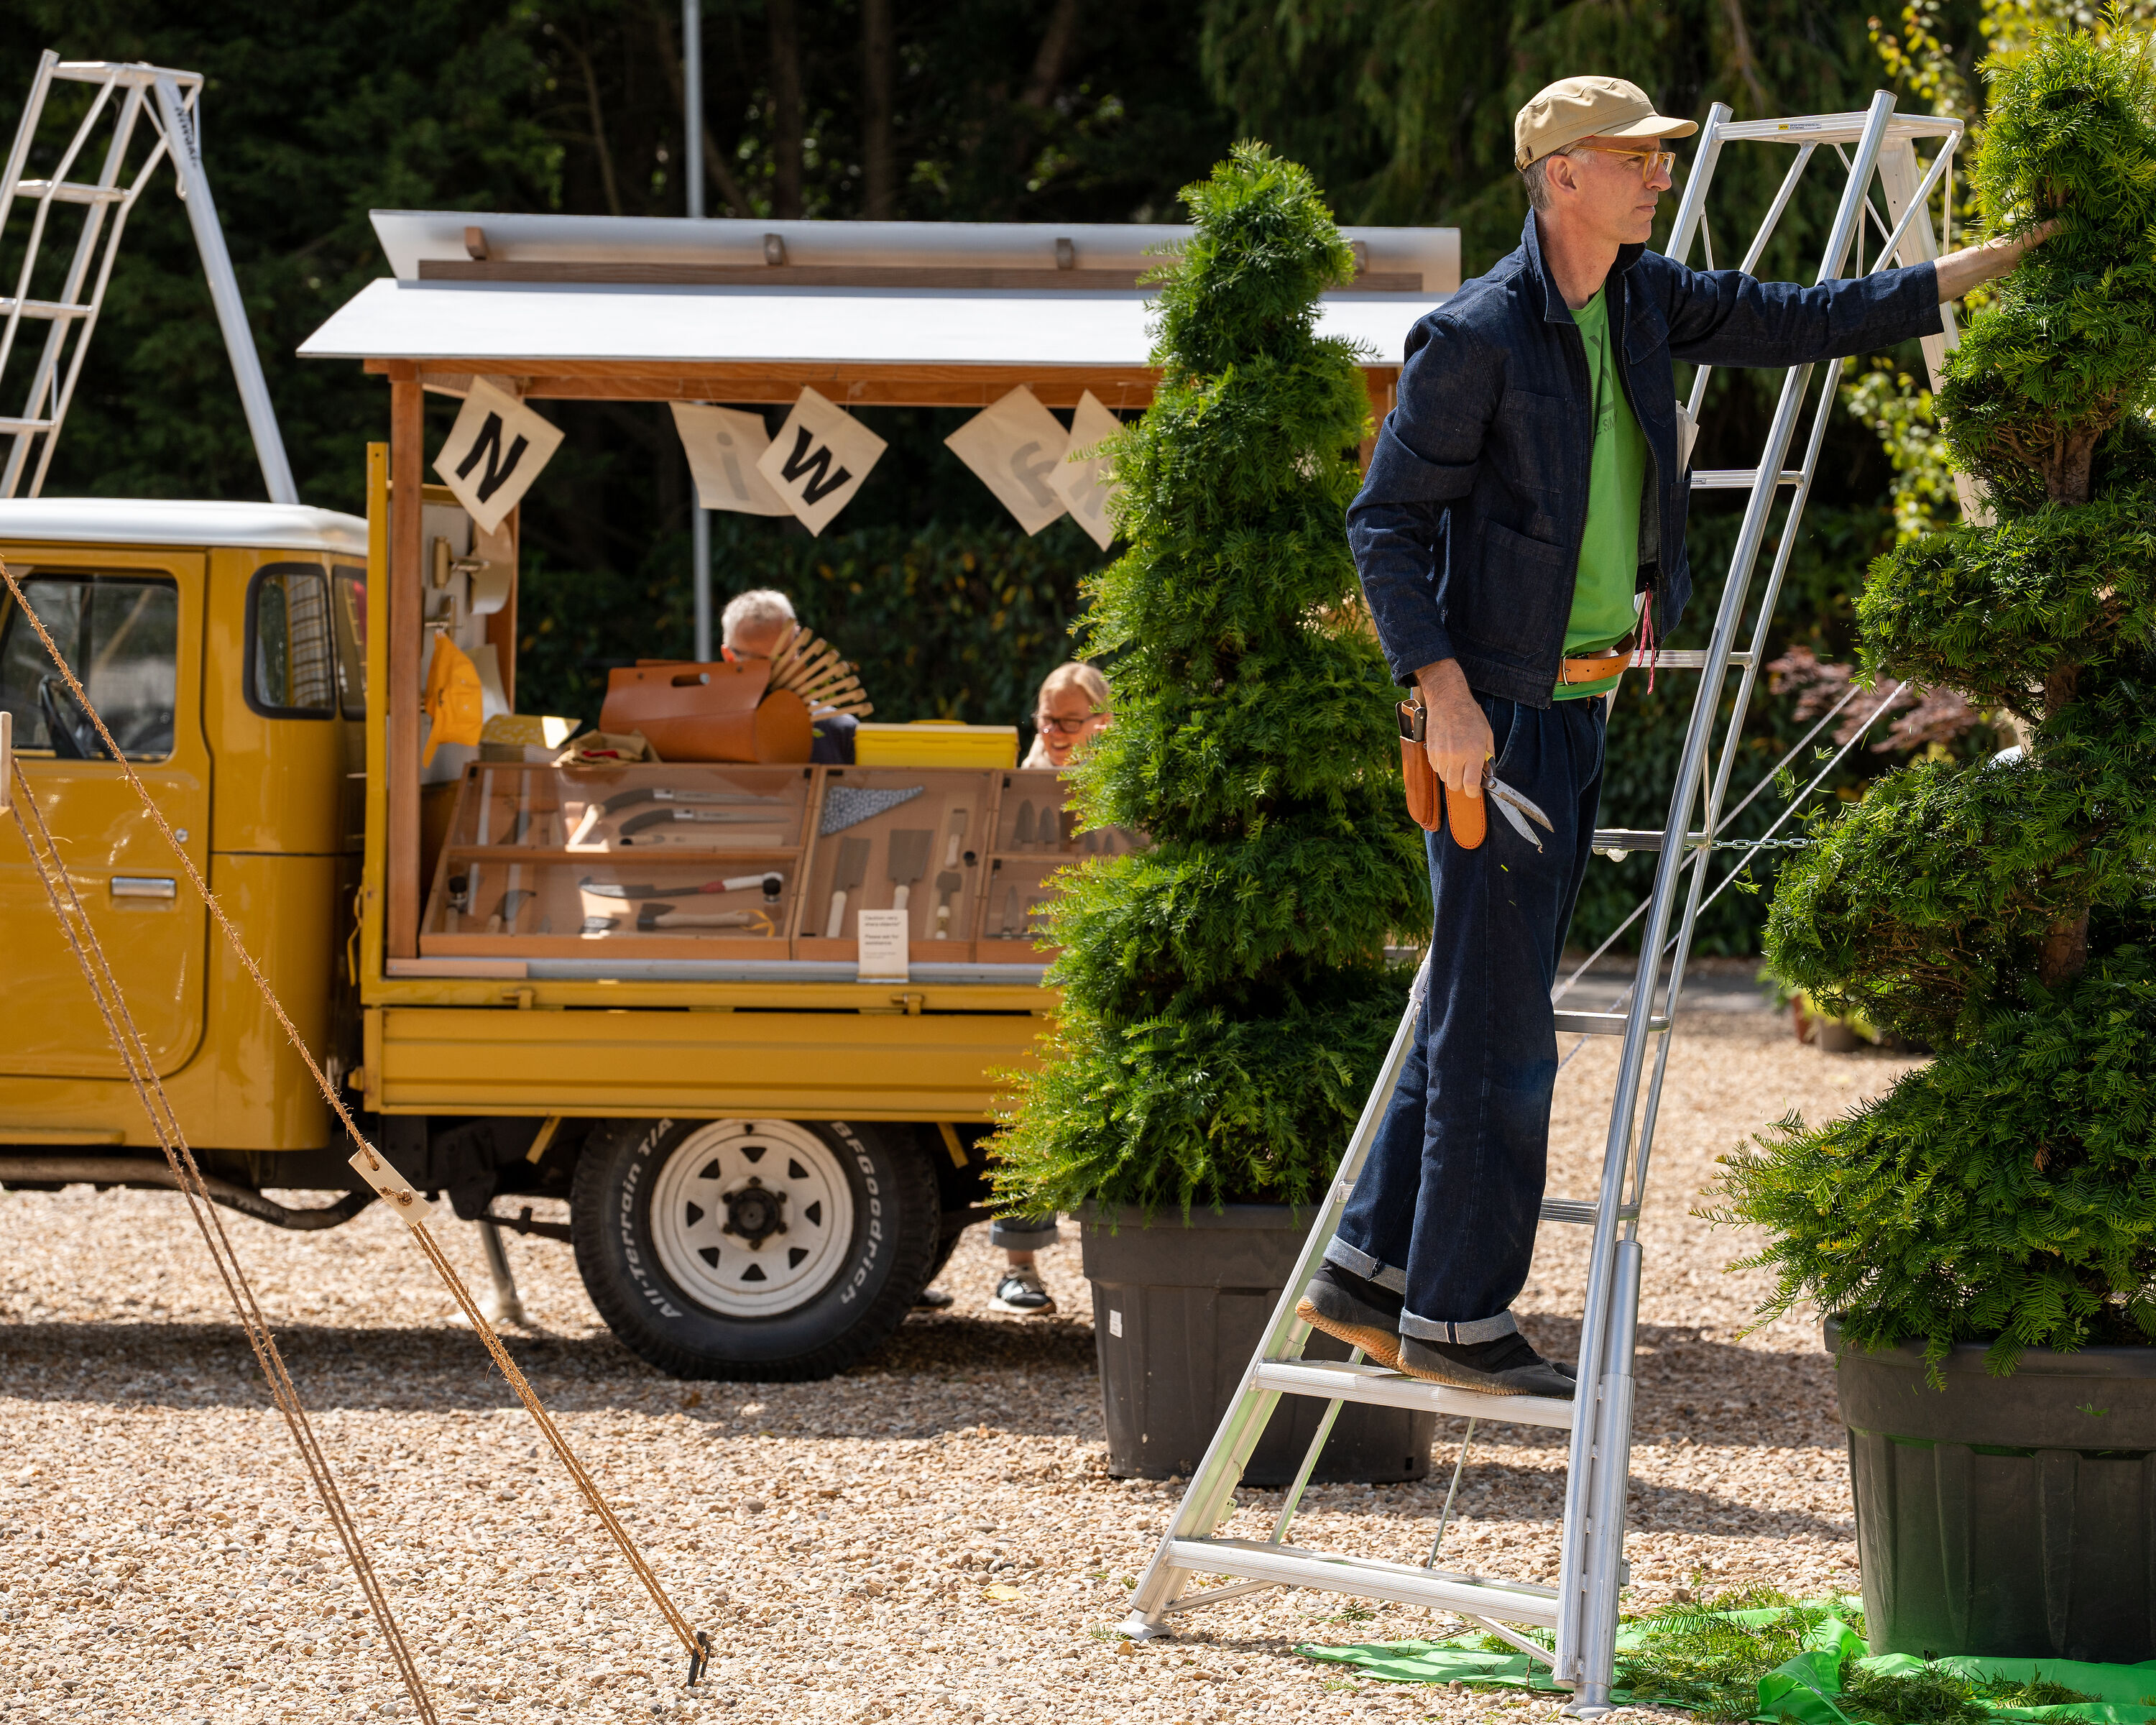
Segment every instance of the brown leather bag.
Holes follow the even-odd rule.
[[[1486,809],[1482,798],[1446,795],[1430,762],[1425,745],[1427,711],[1419,701],[1404,701],[1398,704],[1397,716],[1401,740],[1403,778],[1409,817],[1426,830],[1437,831],[1449,819],[1453,841],[1464,850],[1478,849],[1486,836]]]
[[[768,689],[771,665],[767,660],[735,663],[645,663],[612,670],[599,725],[603,732],[641,732],[662,760],[804,764],[812,757],[813,727],[808,709],[798,694]]]

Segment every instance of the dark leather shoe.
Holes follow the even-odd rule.
[[[1418,1378],[1473,1392],[1496,1395],[1531,1395],[1570,1400],[1575,1395],[1576,1384],[1564,1369],[1542,1358],[1522,1335],[1516,1332],[1492,1342],[1472,1344],[1446,1343],[1409,1337],[1399,1337],[1399,1369]]]
[[[1321,1266],[1296,1307],[1296,1316],[1313,1327],[1362,1350],[1367,1359],[1390,1369],[1401,1370],[1397,1308],[1389,1312],[1374,1302],[1369,1285],[1328,1263]]]

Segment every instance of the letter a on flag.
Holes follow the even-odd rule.
[[[804,388],[782,428],[757,463],[757,469],[788,508],[815,536],[819,534],[852,498],[886,447],[886,442],[812,388]]]
[[[475,377],[449,438],[433,462],[434,470],[484,533],[495,533],[562,443],[564,434],[514,398]]]
[[[772,489],[757,465],[771,442],[762,414],[699,403],[677,403],[670,404],[702,509],[781,516],[791,513],[791,505]]]
[[[1053,485],[1069,441],[1065,429],[1029,388],[1021,384],[968,422],[945,440],[948,447],[979,477],[1029,535],[1036,534],[1065,511],[1065,503]]]

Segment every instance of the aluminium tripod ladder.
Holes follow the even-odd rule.
[[[160,162],[169,156],[188,215],[270,501],[295,504],[299,500],[202,161],[198,132],[202,74],[141,64],[64,61],[49,49],[42,54],[0,181],[0,235],[19,201],[27,205],[30,219],[14,292],[0,299],[0,379],[26,322],[46,325],[19,415],[0,418],[0,434],[11,438],[0,475],[0,497],[38,496],[100,313],[126,217]],[[49,175],[24,177],[54,83],[88,85],[95,93]],[[55,206],[81,208],[80,224],[55,291],[42,298],[33,292]],[[69,177],[102,127],[108,127],[95,179]],[[129,174],[126,162],[140,123],[146,120],[153,141],[141,165]]]
[[[1641,1250],[1637,1231],[1673,1019],[1717,834],[1738,811],[1721,813],[1778,595],[1817,463],[1842,367],[1829,361],[1799,466],[1784,466],[1815,367],[1789,368],[1757,469],[1692,471],[1694,489],[1744,489],[1749,499],[1707,649],[1659,655],[1660,666],[1702,673],[1666,828],[1659,832],[1597,831],[1597,850],[1659,852],[1629,1009],[1620,1013],[1557,1011],[1558,1032],[1623,1037],[1599,1191],[1593,1200],[1544,1199],[1541,1219],[1593,1228],[1576,1400],[1485,1395],[1434,1384],[1361,1362],[1305,1362],[1308,1330],[1294,1309],[1335,1235],[1416,1030],[1427,978],[1427,961],[1295,1269],[1232,1401],[1135,1592],[1124,1633],[1140,1639],[1166,1633],[1171,1615],[1269,1587],[1306,1588],[1446,1610],[1480,1625],[1551,1668],[1580,1717],[1608,1711],[1620,1591],[1629,1578],[1623,1552]],[[1540,1425],[1571,1433],[1557,1587],[1437,1568],[1437,1547],[1423,1566],[1317,1552],[1287,1543],[1288,1530],[1340,1405],[1349,1400],[1468,1419]],[[1926,203],[1948,171],[1963,130],[1959,121],[1895,114],[1893,96],[1881,92],[1864,112],[1734,123],[1728,106],[1714,105],[1673,224],[1669,254],[1683,262],[1697,234],[1713,264],[1705,198],[1724,145],[1743,140],[1794,146],[1795,156],[1739,268],[1753,270],[1815,153],[1829,146],[1849,170],[1817,279],[1840,278],[1853,248],[1863,274],[1862,227],[1867,215],[1881,234],[1873,267],[1938,255]],[[1312,1397],[1329,1403],[1268,1541],[1216,1538],[1245,1464],[1282,1395]],[[1792,495],[1746,648],[1736,646],[1769,519],[1782,490]],[[1680,413],[1681,454],[1687,460],[1710,370],[1701,366]],[[1710,773],[1710,737],[1731,671],[1739,678],[1722,750]],[[1944,334],[1923,344],[1933,380],[1954,334],[1948,310]],[[1880,177],[1894,224],[1880,217],[1868,189]],[[1915,146],[1936,140],[1935,158],[1920,174]],[[1199,1575],[1228,1577],[1225,1585],[1186,1593]],[[1686,891],[1675,937],[1669,931],[1681,886]],[[1522,1630],[1553,1631],[1553,1651]]]

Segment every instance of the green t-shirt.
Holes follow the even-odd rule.
[[[1634,629],[1637,614],[1635,604],[1642,490],[1649,457],[1646,442],[1620,382],[1611,341],[1605,291],[1599,291],[1573,315],[1584,343],[1593,393],[1594,429],[1589,503],[1578,565],[1575,593],[1564,638],[1564,654],[1570,658],[1609,649]],[[1553,698],[1563,700],[1598,696],[1616,685],[1614,675],[1592,683],[1557,685]]]

